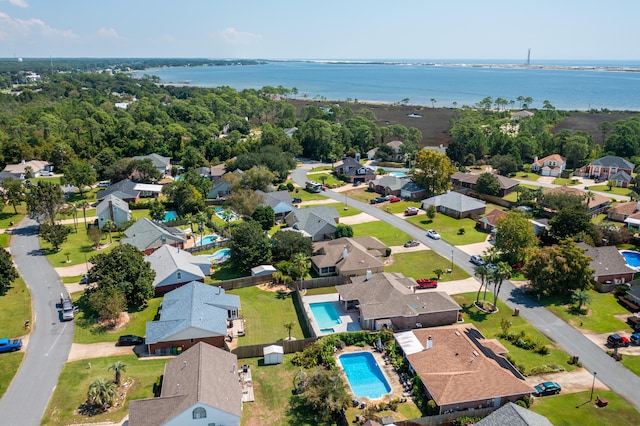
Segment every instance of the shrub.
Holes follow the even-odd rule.
[[[466,231],[465,232],[465,228],[460,228],[457,233],[459,235],[464,235]]]
[[[389,257],[391,255],[392,249],[389,247],[386,248],[385,257]]]
[[[532,399],[531,395],[525,395],[520,401],[524,402],[525,404],[525,408],[529,408],[533,402],[533,397]]]
[[[294,191],[294,187],[293,183],[289,182],[286,185],[288,191],[290,192]],[[296,192],[298,192],[297,190]]]
[[[526,404],[523,400],[518,400],[517,399],[516,404],[524,408],[528,408]]]
[[[625,296],[629,290],[629,289],[630,288],[625,285],[620,285],[615,288],[613,294],[617,297],[621,296]]]
[[[430,399],[427,403],[427,414],[430,415],[434,415],[438,413],[438,409],[437,405],[434,400]]]
[[[548,355],[550,352],[549,348],[545,345],[539,344],[537,344],[535,351],[537,353],[541,355]]]

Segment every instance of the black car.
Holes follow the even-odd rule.
[[[118,342],[117,341],[118,346],[131,346],[141,344],[145,343],[144,342],[144,338],[139,336],[131,335],[123,335],[119,337]]]
[[[621,336],[618,334],[612,334],[608,336],[607,341],[608,345],[612,347],[619,347],[623,346],[625,347],[629,346],[630,342],[629,338],[625,336]]]

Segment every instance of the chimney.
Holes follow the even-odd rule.
[[[433,347],[433,343],[432,338],[429,334],[427,341],[426,342],[426,349],[428,350],[432,348]]]
[[[366,273],[366,277],[365,281],[367,281],[371,279],[372,275],[372,273],[370,269],[367,269]]]

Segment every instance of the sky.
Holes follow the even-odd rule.
[[[0,0],[0,57],[135,57],[279,59],[512,59],[523,61],[530,47],[532,63],[537,59],[558,60],[640,60],[640,26],[637,22],[640,11],[640,0],[616,0],[608,3],[597,0],[542,0],[523,2],[488,0],[409,0],[396,2],[377,0],[326,0],[322,1],[288,0],[190,0],[178,1],[156,0]]]

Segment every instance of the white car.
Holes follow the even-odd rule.
[[[437,231],[433,230],[428,230],[427,232],[427,236],[430,238],[437,240],[441,238]]]

